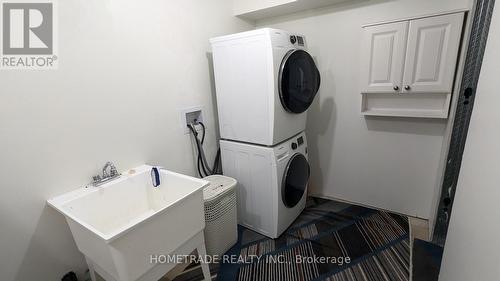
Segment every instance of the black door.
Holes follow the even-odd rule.
[[[310,168],[307,160],[304,155],[297,153],[292,156],[287,165],[284,175],[282,185],[282,199],[285,206],[291,208],[295,206],[301,199],[305,192],[309,178],[310,172]]]
[[[288,112],[295,113],[301,113],[307,110],[312,103],[320,87],[320,74],[312,57],[305,50],[291,50],[284,58],[280,67],[279,80],[278,82],[280,99],[283,106]]]

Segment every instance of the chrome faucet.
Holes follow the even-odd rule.
[[[93,176],[91,185],[97,187],[102,185],[110,181],[119,177],[120,177],[120,174],[113,163],[108,161],[105,165],[102,170],[102,175],[97,175]]]

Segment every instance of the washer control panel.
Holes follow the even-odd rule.
[[[303,132],[289,139],[281,144],[274,147],[273,148],[276,161],[279,163],[287,162],[290,157],[298,153],[303,155],[307,157],[308,151],[306,134]]]
[[[305,137],[301,136],[299,137],[295,140],[291,142],[291,147],[294,151],[295,150],[299,147],[304,144],[304,138]]]

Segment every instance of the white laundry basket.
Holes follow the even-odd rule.
[[[237,217],[236,194],[236,189],[237,181],[229,177],[218,175],[214,175],[203,178],[211,183],[204,190],[204,203],[206,227],[205,228],[205,241],[208,255],[222,255],[237,242]]]

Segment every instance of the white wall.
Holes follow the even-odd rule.
[[[470,125],[459,178],[443,259],[439,281],[485,281],[498,280],[500,273],[498,262],[500,258],[500,215],[499,200],[500,196],[499,175],[500,133],[498,125],[500,121],[500,112],[498,108],[500,101],[498,77],[500,72],[500,55],[498,51],[500,47],[500,8],[497,3],[495,7],[476,95],[476,99]]]
[[[322,86],[318,97],[309,112],[307,133],[310,149],[310,159],[312,167],[311,192],[319,195],[347,200],[424,218],[430,218],[434,215],[432,205],[439,183],[442,171],[440,164],[444,137],[449,122],[442,120],[391,118],[365,118],[360,115],[361,97],[359,90],[360,48],[362,33],[361,24],[397,19],[467,8],[472,4],[471,0],[385,0],[361,1],[354,0],[326,8],[308,11],[292,15],[256,22],[259,27],[270,26],[305,34],[310,51],[316,57],[322,76]]]
[[[204,105],[208,126],[207,146],[212,158],[215,149],[213,91],[208,54],[210,37],[251,29],[254,26],[232,17],[232,0],[200,1],[168,1],[156,0],[138,1],[67,0],[59,2],[59,69],[55,71],[1,71],[0,76],[0,265],[0,281],[20,280],[56,281],[66,272],[73,269],[81,273],[86,267],[76,247],[63,217],[45,205],[46,199],[85,185],[107,160],[114,161],[121,171],[144,163],[158,163],[179,172],[195,175],[193,148],[189,135],[184,135],[180,130],[179,109],[195,105]]]

